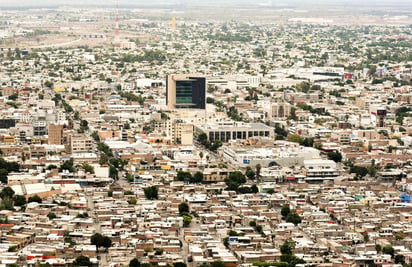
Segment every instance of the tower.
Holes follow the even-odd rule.
[[[177,25],[176,18],[174,17],[172,17],[171,22],[171,26],[173,30],[176,29],[176,23]]]
[[[166,82],[166,102],[169,109],[189,108],[198,109],[205,109],[206,81],[205,77],[200,77],[193,74],[183,74],[179,75],[168,75]]]

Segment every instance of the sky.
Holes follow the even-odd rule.
[[[353,5],[385,5],[409,5],[412,13],[412,0],[334,0],[151,0],[84,0],[20,0],[16,1],[4,0],[0,0],[0,6],[46,6],[51,5],[55,6],[64,5],[94,5],[98,6],[107,5],[115,5],[117,1],[118,1],[119,5],[164,4],[168,5],[177,4],[181,4],[192,5],[210,3],[225,5],[257,5],[260,3],[270,3],[271,1],[272,6],[283,5],[317,4],[326,3],[324,4]]]

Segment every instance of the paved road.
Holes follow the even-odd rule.
[[[37,46],[33,46],[29,48],[35,49],[33,48],[50,48],[57,47],[68,46],[76,43],[77,42],[81,41],[82,39],[82,37],[78,38],[78,39],[67,42],[53,44],[49,44]]]
[[[95,205],[93,201],[93,193],[91,192],[87,192],[86,196],[87,202],[87,207],[89,211],[89,213],[92,217],[94,222],[94,228],[96,233],[101,233],[101,228],[100,224],[99,219],[95,210]],[[106,252],[101,252],[100,254],[99,252],[100,259],[99,266],[104,267],[109,266],[109,264],[107,260],[107,256],[108,256]]]

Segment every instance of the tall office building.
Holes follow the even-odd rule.
[[[205,103],[206,79],[203,77],[196,77],[196,75],[190,74],[183,74],[179,75],[167,75],[166,86],[167,105],[169,109],[189,108],[196,109],[205,109]]]

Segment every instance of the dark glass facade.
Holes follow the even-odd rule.
[[[183,107],[190,108],[194,105],[192,100],[193,98],[192,90],[193,86],[193,81],[176,81],[176,107],[185,108]]]
[[[189,77],[185,79],[178,79],[174,81],[176,90],[175,93],[175,99],[174,108],[188,108],[201,109],[205,109],[206,91],[206,78],[202,77]],[[170,92],[168,86],[169,88],[168,82],[166,86],[167,88],[168,97]],[[170,101],[169,96],[167,101]]]

